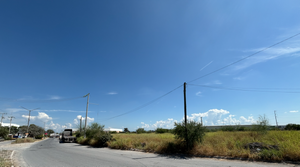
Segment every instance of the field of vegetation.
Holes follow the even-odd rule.
[[[268,133],[264,134],[253,131],[237,131],[229,132],[219,131],[217,132],[206,132],[202,143],[197,143],[186,153],[195,156],[218,156],[231,157],[244,158],[252,160],[286,161],[300,161],[300,131],[268,131]],[[121,149],[130,150],[134,149],[141,150],[148,152],[165,153],[182,153],[185,149],[185,144],[179,140],[175,139],[173,134],[169,133],[158,134],[156,133],[144,133],[140,134],[132,133],[124,133],[120,134],[113,134],[113,140],[108,142],[108,147],[115,149]],[[264,150],[256,149],[257,150],[250,149],[245,145],[255,142],[263,143],[266,145],[274,145],[278,147],[277,149],[262,149]]]

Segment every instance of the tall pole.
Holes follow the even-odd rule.
[[[81,115],[80,122],[80,133],[82,130],[82,117]]]
[[[188,140],[187,124],[187,113],[186,98],[186,82],[184,82],[184,107],[185,121],[185,127],[186,139],[186,143],[187,151],[189,149]]]
[[[10,135],[11,127],[11,122],[13,118],[16,118],[12,116],[7,118],[10,118],[10,124],[9,129],[9,133]]]
[[[201,124],[203,127],[202,116],[201,118]]]
[[[43,135],[45,140],[45,121],[44,123],[44,134]]]
[[[87,97],[86,96],[88,97],[87,100],[86,112],[85,123],[84,134],[84,138],[86,138],[86,129],[87,123],[88,111],[89,97],[90,93],[89,93],[83,97]]]
[[[1,125],[0,126],[2,126],[2,121],[4,117],[3,115],[8,113],[1,113],[0,114],[2,114],[1,117]]]
[[[30,114],[31,112],[32,111],[40,108],[32,109],[30,110],[24,107],[21,107],[29,111],[28,123],[27,130],[27,134],[29,130]]]
[[[278,129],[277,115],[276,117],[276,110],[274,110],[274,112],[276,123]]]

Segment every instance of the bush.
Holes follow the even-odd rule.
[[[300,130],[300,125],[294,124],[288,124],[285,128],[285,130]]]
[[[259,116],[257,123],[252,125],[252,131],[254,131],[258,133],[259,134],[267,134],[267,133],[269,129],[269,121],[266,117],[265,115],[263,116]]]
[[[187,134],[188,140],[186,137],[185,123],[184,121],[181,123],[176,123],[175,121],[175,126],[174,130],[175,138],[183,141],[188,145],[188,149],[189,149],[193,148],[196,143],[201,143],[203,140],[205,134],[206,128],[201,125],[202,124],[194,121],[187,121],[187,126],[186,124],[187,130]]]
[[[111,140],[112,139],[112,135],[108,132],[105,132],[104,129],[104,125],[101,125],[97,123],[92,123],[91,126],[88,127],[86,131],[86,138],[80,137],[77,139],[78,143],[83,144],[89,144],[93,146],[102,147],[107,145],[107,142]]]
[[[43,135],[39,135],[35,136],[35,139],[42,139],[43,137]]]
[[[145,128],[138,128],[136,131],[136,133],[141,134],[141,133],[145,133],[147,132],[143,129]]]
[[[160,128],[158,128],[154,131],[157,133],[161,133],[160,134],[164,133],[168,133],[172,130]]]

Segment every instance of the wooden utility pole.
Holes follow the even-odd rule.
[[[201,118],[201,124],[203,127],[202,116]]]
[[[90,93],[89,93],[83,97],[87,97],[86,96],[88,97],[87,100],[86,112],[85,123],[84,134],[84,138],[86,138],[86,130],[87,122],[88,112],[89,98]]]
[[[7,118],[10,118],[10,124],[9,129],[9,133],[10,135],[11,127],[11,122],[13,118],[16,118],[12,116]]]
[[[276,110],[274,110],[275,119],[277,128],[278,128],[277,116],[276,115]]]
[[[188,140],[187,124],[187,113],[186,98],[186,82],[184,82],[184,108],[185,122],[185,127],[186,139],[186,143],[187,151],[189,149]]]
[[[27,130],[27,135],[29,130],[29,129],[30,115],[31,111],[38,109],[40,108],[38,108],[30,110],[24,107],[21,107],[29,111],[28,123]]]

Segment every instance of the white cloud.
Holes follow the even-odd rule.
[[[10,123],[2,123],[2,126],[6,126],[9,127],[10,125]],[[11,126],[14,126],[19,127],[20,125],[12,123],[11,122]]]
[[[48,122],[48,121],[52,120],[52,117],[48,117],[50,116],[43,112],[38,112],[38,116],[30,116],[30,119],[33,120],[40,120],[44,122]],[[28,119],[29,116],[27,115],[22,115],[22,117]]]
[[[289,112],[293,113],[297,113],[299,111],[297,110],[294,110]]]
[[[116,92],[110,92],[106,94],[110,95],[115,95],[119,93]]]
[[[268,49],[243,61],[238,64],[234,66],[234,70],[239,70],[247,68],[256,64],[265,62],[271,60],[273,60],[290,56],[300,56],[300,49],[299,44],[300,40],[290,40],[283,43],[284,45],[283,47],[282,45],[277,47],[276,46]],[[254,53],[264,49],[266,48],[256,48],[258,49],[254,49],[245,51],[247,53]]]
[[[201,117],[202,117],[204,125],[226,125],[245,124],[250,124],[255,123],[253,116],[248,116],[250,117],[246,118],[243,116],[242,115],[239,119],[235,118],[235,115],[230,115],[224,118],[221,118],[230,113],[229,111],[221,109],[210,109],[210,110],[204,113],[194,113],[189,116],[188,117],[189,120],[193,120],[199,122],[201,122]]]
[[[50,96],[51,101],[52,100],[57,100],[62,98],[59,96]]]
[[[153,129],[162,128],[169,129],[174,128],[174,123],[178,121],[176,120],[175,120],[172,118],[168,118],[167,120],[163,120],[157,121],[153,124],[147,124],[143,122],[140,123],[142,124],[141,128],[149,129]]]
[[[82,116],[82,123],[84,123],[85,119],[86,118],[81,115],[79,115],[73,120],[74,124],[78,125],[81,118]],[[90,123],[94,121],[94,118],[87,117],[87,123]]]
[[[201,96],[202,92],[200,91],[196,93],[196,96]]]

